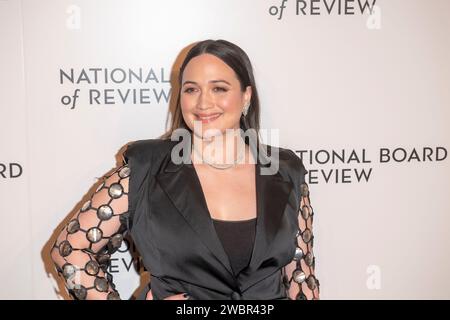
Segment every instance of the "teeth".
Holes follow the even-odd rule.
[[[217,113],[216,115],[214,115],[206,117],[202,117],[198,116],[199,119],[203,120],[207,120],[215,118],[219,116]]]

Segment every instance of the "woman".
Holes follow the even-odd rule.
[[[172,129],[159,139],[140,140],[129,145],[124,155],[124,163],[111,174],[105,176],[102,183],[60,233],[51,252],[52,258],[58,270],[64,277],[69,292],[77,299],[120,299],[110,276],[107,272],[109,255],[119,248],[125,233],[129,232],[151,277],[146,297],[152,299],[319,299],[319,283],[314,274],[313,237],[312,231],[313,211],[309,201],[309,191],[305,179],[306,170],[300,158],[291,150],[261,144],[259,137],[259,102],[250,59],[241,48],[225,40],[204,40],[190,49],[180,69],[177,107],[172,118]],[[182,143],[175,138],[183,136]]]

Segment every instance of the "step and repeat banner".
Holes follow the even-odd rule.
[[[56,276],[49,254],[57,233],[94,190],[102,176],[121,163],[123,148],[132,141],[159,137],[167,128],[176,95],[176,75],[189,46],[198,41],[208,39],[225,39],[238,45],[246,51],[252,61],[261,101],[261,128],[278,132],[277,138],[265,142],[295,150],[305,163],[315,217],[314,223],[316,275],[321,282],[321,299],[450,299],[450,196],[450,89],[450,2],[446,0],[226,0],[118,1],[0,0],[0,105],[1,109],[0,180],[0,299],[68,299],[60,278]],[[149,274],[143,268],[133,244],[126,240],[112,259],[110,270],[122,298],[133,298],[147,281]]]

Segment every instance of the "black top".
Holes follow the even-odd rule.
[[[127,212],[120,214],[121,221],[131,237],[142,260],[142,266],[150,272],[151,288],[154,299],[159,300],[180,293],[188,292],[193,299],[204,300],[227,300],[232,299],[255,300],[289,299],[283,281],[282,268],[293,260],[296,248],[296,238],[298,227],[298,213],[301,193],[307,171],[302,164],[301,159],[291,150],[279,147],[273,168],[267,154],[275,155],[270,145],[262,145],[266,152],[259,152],[255,160],[257,200],[258,206],[255,239],[248,267],[235,276],[230,261],[209,214],[198,176],[192,163],[175,163],[171,151],[178,152],[178,141],[158,139],[138,140],[129,145],[123,157],[130,169],[130,174]],[[185,150],[191,150],[183,145],[180,154]]]
[[[251,256],[254,242],[256,226],[256,218],[246,220],[236,220],[236,221],[212,219],[214,223],[215,228],[224,248],[224,249],[228,256],[234,273],[236,275],[246,267],[248,266]]]

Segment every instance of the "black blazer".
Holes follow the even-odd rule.
[[[279,171],[273,175],[261,175],[261,169],[267,166],[257,157],[256,169],[257,221],[255,240],[249,266],[234,277],[228,257],[221,244],[210,216],[198,176],[192,164],[175,164],[171,159],[171,149],[179,142],[160,139],[138,140],[129,145],[124,154],[124,161],[130,166],[131,172],[129,183],[129,210],[128,229],[141,256],[144,266],[151,273],[150,284],[154,299],[162,299],[171,295],[187,292],[194,299],[288,299],[287,292],[282,280],[281,268],[292,261],[295,252],[300,198],[300,186],[304,181],[306,171],[300,158],[292,150],[279,148]],[[269,151],[274,147],[264,145]]]

